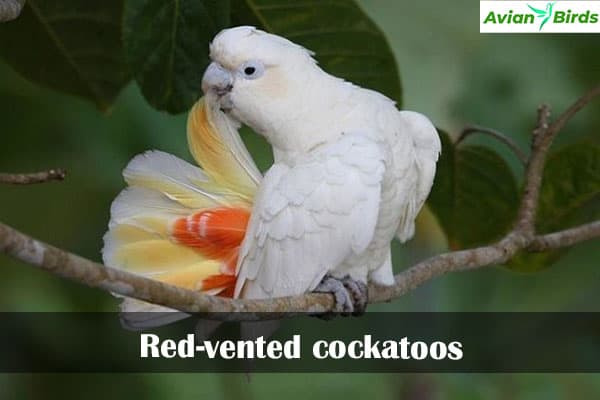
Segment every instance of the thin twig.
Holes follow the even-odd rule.
[[[455,143],[457,145],[464,141],[467,137],[475,133],[482,133],[490,136],[498,140],[503,143],[510,148],[513,153],[517,156],[522,165],[527,165],[527,157],[526,155],[511,138],[500,132],[496,130],[489,128],[477,125],[468,125],[463,128],[460,134]]]
[[[22,174],[24,173],[16,174],[4,173],[0,173],[0,183],[11,184],[17,184],[24,185],[42,183],[50,181],[57,181],[64,180],[66,175],[66,171],[62,169],[53,169],[41,172]]]
[[[589,103],[597,97],[600,96],[600,84],[587,92],[573,104],[565,111],[550,125],[548,129],[552,134],[553,136],[560,132],[566,123],[576,114]]]
[[[535,219],[537,211],[537,207],[543,171],[548,150],[554,137],[548,128],[548,123],[551,111],[548,105],[543,104],[538,109],[537,123],[536,127],[533,131],[532,144],[532,149],[526,166],[524,182],[524,188],[519,209],[515,230],[525,235],[531,240],[535,231]]]
[[[579,111],[595,98],[600,95],[600,84],[587,92],[576,101],[553,122],[550,124],[550,107],[547,105],[540,106],[538,110],[538,124],[533,132],[532,147],[532,151],[527,166],[525,180],[525,186],[523,195],[516,229],[530,236],[535,232],[534,225],[543,171],[548,151],[554,139],[568,121]]]
[[[534,239],[528,248],[528,251],[535,252],[540,252],[572,246],[577,243],[595,238],[600,237],[600,221],[596,221],[566,230],[560,232],[543,235],[535,237]]]

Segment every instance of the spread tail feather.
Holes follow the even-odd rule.
[[[202,169],[167,153],[156,151],[149,151],[133,158],[123,172],[128,187],[119,194],[112,204],[109,229],[104,237],[103,260],[106,265],[123,269],[178,286],[208,294],[232,297],[236,279],[235,270],[240,245],[245,233],[252,203],[261,176],[241,140],[233,122],[223,113],[210,107],[209,103],[202,98],[191,111],[188,123],[188,138],[191,151]],[[168,308],[125,297],[120,308],[123,312],[122,323],[133,330],[151,328],[174,322],[189,315]]]

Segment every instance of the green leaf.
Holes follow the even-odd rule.
[[[453,249],[465,248],[488,243],[499,238],[509,230],[515,218],[518,205],[518,188],[514,177],[508,165],[500,156],[490,149],[482,146],[466,145],[455,146],[446,132],[439,131],[442,142],[442,152],[438,162],[435,180],[428,202],[430,208],[437,218],[448,239],[449,246]]]
[[[536,228],[539,233],[549,233],[592,221],[600,218],[600,146],[590,143],[577,143],[564,148],[553,154],[548,158],[543,175],[538,212],[536,219]],[[566,253],[566,249],[537,254],[521,253],[506,266],[510,269],[525,272],[533,272],[547,267],[557,260]]]
[[[254,25],[269,32],[283,36],[315,52],[316,58],[323,69],[332,74],[364,87],[378,91],[395,100],[401,106],[402,94],[399,76],[395,60],[387,40],[377,26],[360,8],[353,0],[310,0],[306,1],[284,0],[232,0],[232,19],[236,25]]]
[[[600,160],[600,146],[590,143],[580,143],[571,145],[560,150],[549,157],[544,171],[540,196],[540,201],[536,224],[539,233],[548,233],[556,230],[568,228],[600,217]]]
[[[229,0],[126,0],[123,21],[123,42],[128,62],[146,100],[155,108],[173,113],[180,113],[188,110],[201,94],[201,81],[203,73],[209,62],[209,43],[217,32],[229,24]]]
[[[0,54],[12,67],[26,78],[54,89],[86,98],[96,103],[98,107],[104,110],[108,108],[129,78],[122,55],[120,22],[122,11],[122,0],[109,0],[85,2],[78,0],[28,0],[21,15],[14,21],[0,24]]]

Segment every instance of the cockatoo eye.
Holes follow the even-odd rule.
[[[259,61],[246,61],[240,68],[240,72],[242,76],[246,79],[256,79],[260,77],[264,74],[265,69],[263,64]]]

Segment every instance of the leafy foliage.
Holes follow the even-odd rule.
[[[227,26],[229,17],[229,1],[201,1],[181,0],[169,3],[167,8],[160,0],[126,0],[123,34],[127,58],[145,97],[155,108],[175,113],[186,111],[199,96],[202,72],[208,63],[208,44],[217,31]],[[270,32],[282,35],[315,51],[318,59],[326,70],[360,85],[380,91],[401,102],[401,90],[396,64],[388,44],[381,32],[353,1],[329,1],[302,3],[291,1],[280,1],[232,0],[232,17],[235,25],[251,24]]]
[[[514,178],[506,162],[492,150],[479,146],[455,146],[447,133],[440,131],[443,149],[437,168],[436,178],[428,203],[445,233],[452,249],[466,248],[488,243],[499,238],[511,228],[518,208],[518,189]],[[568,146],[549,157],[544,171],[536,227],[539,233],[550,233],[600,218],[600,146],[580,143]],[[566,250],[534,254],[522,252],[506,265],[509,269],[522,272],[533,272],[549,266],[565,254]]]
[[[429,198],[428,204],[440,223],[447,236],[449,245],[453,249],[465,248],[488,243],[498,238],[508,231],[515,217],[518,204],[518,190],[515,179],[508,165],[497,153],[485,147],[472,145],[455,146],[447,133],[440,131],[442,143],[442,151],[438,164],[433,188]]]
[[[218,31],[229,26],[231,16],[237,25],[254,25],[273,33],[281,34],[317,52],[317,58],[327,71],[363,86],[380,91],[401,102],[401,90],[397,67],[387,41],[379,29],[353,0],[296,2],[287,1],[234,0],[230,8],[230,0],[110,0],[98,2],[83,2],[75,0],[33,0],[28,2],[25,11],[16,21],[0,26],[0,54],[25,77],[56,89],[92,100],[102,109],[107,109],[130,78],[128,67],[147,101],[155,108],[175,114],[185,112],[200,97],[202,74],[209,62],[207,46]]]
[[[539,232],[544,233],[571,227],[578,224],[587,222],[600,217],[600,190],[600,146],[586,143],[577,143],[566,147],[553,154],[548,160],[543,176],[539,208],[536,224]]]
[[[11,22],[0,24],[0,55],[15,69],[28,79],[61,91],[90,99],[101,109],[107,109],[129,78],[127,69],[122,59],[121,34],[120,22],[121,18],[122,0],[109,0],[89,2],[74,0],[28,0],[20,17]]]
[[[584,143],[578,143],[566,147],[553,154],[548,160],[544,172],[541,189],[539,207],[536,222],[536,227],[539,233],[547,233],[568,228],[600,218],[600,146]],[[526,272],[536,271],[548,266],[565,254],[566,250],[561,250],[537,254],[530,254],[522,253],[507,265],[511,269]]]
[[[126,0],[123,21],[123,41],[127,60],[140,87],[144,96],[153,107],[173,113],[185,112],[201,96],[201,81],[203,72],[209,63],[208,44],[216,33],[227,26],[229,22],[229,2],[221,0],[176,0],[172,1],[154,0]]]

